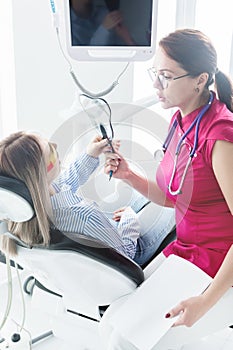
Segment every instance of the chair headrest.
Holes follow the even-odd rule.
[[[0,175],[0,220],[10,220],[16,222],[24,222],[29,220],[35,215],[34,210],[32,199],[28,189],[24,182],[20,180],[3,175]]]

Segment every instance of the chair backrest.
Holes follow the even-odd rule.
[[[37,280],[45,287],[63,297],[67,308],[77,309],[81,312],[93,316],[93,310],[97,310],[99,306],[109,305],[118,298],[133,291],[139,285],[143,282],[144,278],[143,270],[135,263],[112,248],[99,241],[80,234],[64,233],[57,230],[51,230],[51,241],[49,247],[36,246],[31,248],[26,246],[21,242],[17,241],[18,248],[18,252],[17,256],[14,260],[21,266],[30,271]],[[8,206],[4,208],[4,202],[1,203],[1,210],[7,218],[17,217],[19,221],[24,221],[25,214],[22,212],[22,217],[17,214],[19,202],[14,201],[14,194],[22,200],[27,212],[29,207],[33,216],[34,212],[29,192],[23,182],[13,179],[9,179],[10,183],[16,185],[11,188],[5,177],[0,176],[0,192],[3,191],[8,203],[11,203],[10,216],[8,212]],[[27,193],[22,198],[21,193]],[[1,221],[5,217],[0,217]]]

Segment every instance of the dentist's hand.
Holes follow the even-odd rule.
[[[130,173],[130,169],[128,164],[126,160],[118,153],[107,153],[105,154],[106,158],[105,163],[105,168],[104,172],[108,175],[110,171],[113,171],[113,178],[124,179],[122,180],[127,179],[128,174]]]
[[[194,297],[192,297],[181,302],[168,312],[165,316],[167,318],[171,318],[177,316],[179,316],[177,320],[175,321],[173,326],[177,326],[184,325],[188,327],[190,327],[202,317],[209,309],[211,307],[205,297],[205,295],[201,295]]]

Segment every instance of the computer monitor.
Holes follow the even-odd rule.
[[[66,39],[67,51],[72,58],[79,61],[142,61],[150,59],[154,55],[156,40],[157,20],[158,0],[64,0]]]

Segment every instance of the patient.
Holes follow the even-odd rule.
[[[60,174],[60,162],[57,150],[57,145],[36,134],[20,131],[9,136],[0,142],[0,171],[1,175],[13,177],[24,182],[30,191],[36,214],[30,221],[23,223],[9,222],[9,230],[29,245],[40,244],[48,245],[50,238],[50,228],[54,226],[61,231],[83,234],[100,240],[112,247],[122,254],[142,264],[153,255],[161,242],[174,225],[173,211],[168,210],[162,220],[154,220],[154,227],[149,226],[147,233],[140,229],[139,216],[132,208],[128,207],[120,214],[120,222],[114,221],[119,219],[118,213],[112,221],[101,210],[96,203],[81,197],[76,193],[79,187],[84,184],[99,165],[99,154],[110,151],[107,140],[98,136],[88,144],[85,152],[77,157],[67,170]],[[16,254],[16,243],[8,237],[4,237],[1,251],[9,251],[12,255]],[[119,141],[115,141],[114,148],[119,149]],[[142,205],[149,201],[142,197]]]

